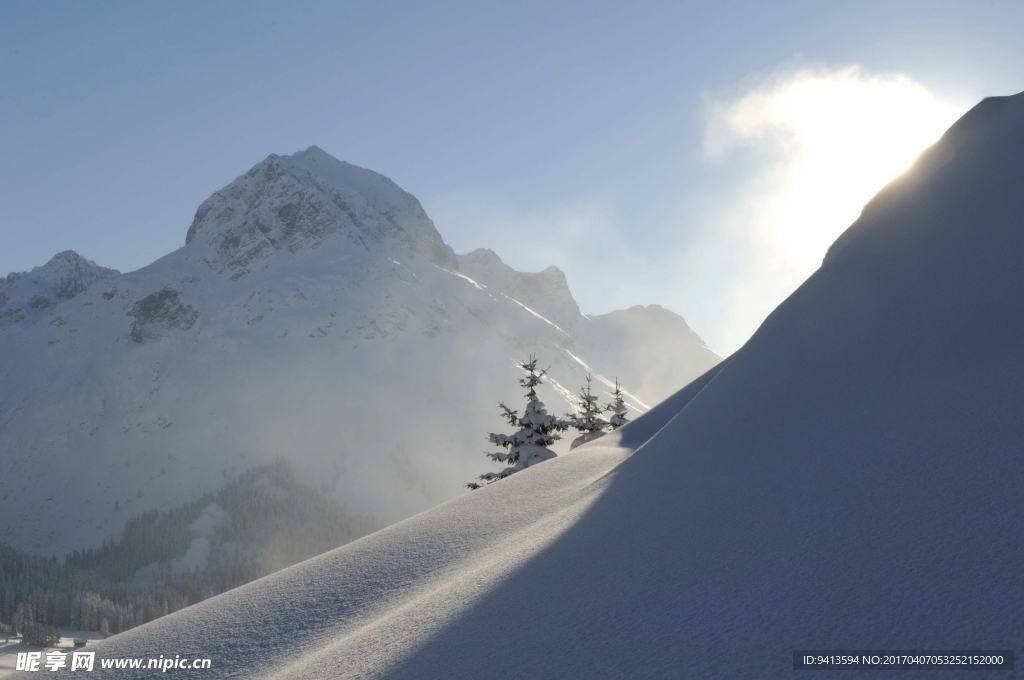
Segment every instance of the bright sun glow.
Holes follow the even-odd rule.
[[[706,149],[714,159],[738,148],[754,148],[767,153],[769,160],[751,184],[743,187],[742,198],[731,206],[726,221],[744,230],[756,252],[754,268],[733,293],[748,300],[734,299],[730,334],[738,345],[750,335],[767,313],[818,267],[830,243],[857,218],[864,204],[883,186],[906,169],[925,148],[934,142],[963,111],[936,99],[924,86],[903,75],[865,75],[857,66],[835,70],[802,70],[773,78],[730,102],[711,106]]]

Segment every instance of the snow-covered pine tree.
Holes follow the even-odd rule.
[[[33,625],[34,621],[33,610],[24,603],[19,603],[12,622],[15,634],[23,634],[28,626]]]
[[[613,394],[613,401],[606,406],[605,410],[610,411],[612,414],[609,419],[610,424],[613,430],[617,429],[628,422],[626,415],[628,408],[624,402],[624,395],[616,378],[615,392]]]
[[[536,387],[542,384],[542,379],[546,371],[537,369],[536,356],[531,356],[528,360],[517,365],[526,372],[526,377],[520,379],[520,385],[527,389],[527,404],[521,417],[515,411],[500,403],[503,415],[510,425],[519,429],[511,435],[488,433],[488,441],[504,450],[492,453],[485,453],[492,461],[506,463],[507,467],[496,473],[485,473],[478,478],[485,483],[491,483],[526,468],[557,456],[548,447],[561,437],[556,433],[568,429],[570,423],[546,412],[545,405],[537,398]],[[481,488],[481,484],[471,482],[466,486],[471,489]]]
[[[572,427],[583,433],[571,443],[570,449],[598,438],[603,435],[605,430],[610,428],[610,423],[601,416],[602,410],[598,405],[598,396],[592,395],[591,388],[592,377],[588,374],[586,378],[586,385],[582,387],[578,398],[579,404],[574,412],[567,415]]]

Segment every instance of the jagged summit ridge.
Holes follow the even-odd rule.
[[[398,252],[425,256],[429,261],[446,268],[457,268],[454,253],[445,243],[417,199],[381,174],[337,160],[317,147],[313,146],[289,156],[271,155],[201,204],[186,237],[186,245],[199,244],[207,249],[204,259],[211,268],[241,276],[276,252],[316,248],[329,239],[342,239],[352,251],[379,254]]]
[[[503,262],[495,252],[489,249],[480,248],[464,255],[458,255],[458,265],[461,271],[475,280],[529,306],[566,329],[572,328],[582,314],[570,291],[564,272],[556,266],[550,266],[540,272],[530,273],[517,271]]]
[[[45,265],[37,266],[28,272],[12,273],[0,279],[0,323],[31,323],[46,310],[58,303],[76,296],[98,280],[120,275],[117,270],[102,267],[71,250],[66,250],[55,255]]]

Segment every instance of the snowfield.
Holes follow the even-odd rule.
[[[176,653],[214,658],[203,678],[651,678],[791,678],[793,649],[1023,649],[1024,641],[1024,196],[1024,95],[985,100],[962,118],[913,168],[880,193],[831,250],[819,271],[776,310],[740,351],[654,409],[613,434],[353,543],[95,646],[103,656],[141,656]],[[903,672],[900,677],[937,677],[943,672]]]

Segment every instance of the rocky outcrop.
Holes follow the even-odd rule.
[[[199,315],[195,308],[181,301],[180,291],[167,287],[145,297],[134,304],[128,315],[134,318],[130,330],[130,337],[136,344],[160,338],[162,330],[186,330],[195,325]]]

